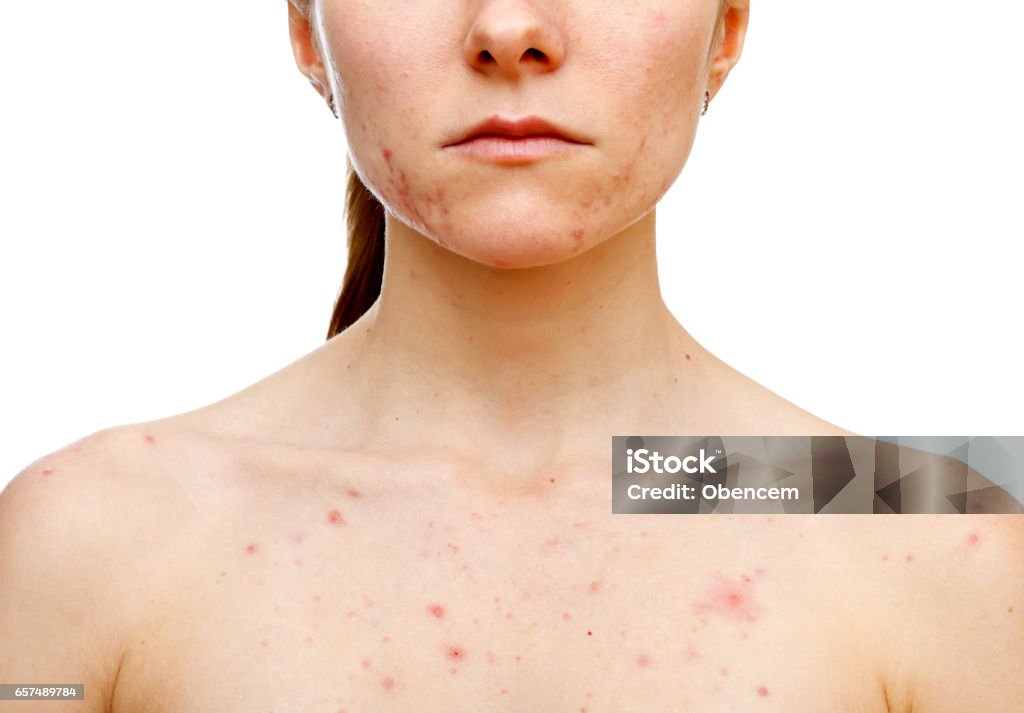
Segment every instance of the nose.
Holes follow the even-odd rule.
[[[476,70],[485,74],[494,74],[514,80],[528,73],[543,73],[552,71],[562,64],[565,54],[565,45],[559,26],[548,9],[538,0],[483,0],[466,40],[465,50],[467,63]]]

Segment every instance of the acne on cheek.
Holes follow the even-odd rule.
[[[385,203],[395,212],[424,231],[428,235],[437,235],[436,225],[439,218],[445,231],[450,232],[453,226],[449,218],[451,210],[450,201],[443,187],[438,187],[432,191],[413,191],[405,171],[399,167],[394,148],[383,144],[380,148],[380,154],[384,161],[386,174],[383,185],[379,189]],[[444,246],[444,241],[439,238],[439,242]]]

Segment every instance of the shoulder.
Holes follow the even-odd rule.
[[[165,465],[154,453],[158,437],[143,426],[130,425],[100,430],[41,458],[16,475],[0,494],[0,613],[0,667],[8,681],[86,683],[89,690],[111,693],[125,642],[143,611],[159,563],[176,545],[194,517],[194,507],[179,479],[169,477]],[[109,702],[94,693],[88,710],[100,710]]]
[[[68,547],[118,543],[121,553],[132,550],[134,544],[123,539],[126,529],[142,527],[152,531],[160,527],[152,518],[156,511],[188,510],[189,504],[181,474],[175,472],[165,449],[160,448],[160,439],[168,436],[170,431],[144,424],[110,427],[91,434],[42,457],[17,474],[0,495],[0,535],[7,535],[7,543],[22,541],[11,536],[30,528],[38,541],[53,540]],[[76,532],[78,537],[70,538],[70,532]]]
[[[924,516],[884,516],[890,521],[880,529],[890,555],[887,566],[877,568],[890,602],[885,617],[885,641],[878,644],[887,652],[887,690],[900,705],[893,710],[937,713],[970,710],[980,713],[1006,713],[1017,710],[1024,695],[1024,679],[1019,674],[1024,654],[1024,517],[1018,515]]]

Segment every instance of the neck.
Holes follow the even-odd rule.
[[[379,301],[351,328],[353,344],[344,357],[362,412],[367,415],[366,432],[389,442],[439,447],[483,457],[488,453],[514,454],[520,467],[578,453],[582,443],[592,456],[607,457],[611,435],[628,435],[679,404],[668,398],[670,387],[684,380],[687,353],[700,349],[668,311],[660,292],[655,249],[655,215],[653,211],[627,229],[574,258],[546,266],[524,269],[495,269],[456,255],[389,217],[384,277]]]

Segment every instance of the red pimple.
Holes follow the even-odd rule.
[[[883,554],[881,557],[882,561],[886,561],[888,560],[888,556],[887,554]]]
[[[591,582],[589,586],[589,590],[593,593],[595,593],[599,591],[601,587],[601,583],[596,580]]]
[[[390,163],[392,155],[392,150],[387,147],[383,147],[382,150],[383,156],[386,161]]]
[[[587,630],[589,631],[587,631],[587,636],[592,636],[592,631]]]
[[[395,685],[394,679],[390,677],[385,677],[380,682],[382,687],[386,690],[392,690]]]
[[[346,523],[341,513],[337,510],[332,510],[328,513],[327,518],[328,522],[335,525],[342,525]]]
[[[742,582],[734,582],[719,576],[719,581],[714,587],[705,601],[697,603],[694,608],[697,614],[718,613],[742,621],[756,621],[757,613],[750,590],[751,584]]]
[[[347,495],[352,498],[357,498],[361,497],[361,493],[358,490],[354,489],[350,489],[347,491]]]
[[[448,647],[446,654],[447,658],[454,661],[458,660],[462,660],[464,657],[464,653],[462,649],[452,646],[454,647]]]
[[[760,697],[766,697],[768,694],[768,689],[763,685],[758,687],[757,692]]]
[[[968,545],[971,546],[976,546],[979,541],[979,537],[977,533],[971,533],[967,539]]]
[[[371,662],[367,659],[363,659],[361,662],[362,667],[364,668],[368,668],[371,666]]]
[[[912,561],[913,560],[913,556],[912,554],[908,554],[906,557],[907,562],[908,561]]]
[[[571,616],[570,612],[567,611],[563,613],[562,618],[565,622],[571,620],[572,616]]]
[[[728,676],[729,672],[727,668],[721,668],[719,673],[723,676]]]
[[[643,654],[639,654],[636,659],[636,664],[640,667],[648,667],[650,662],[648,657]]]
[[[444,607],[439,605],[433,605],[428,608],[429,612],[435,617],[439,619],[444,617],[445,613]]]
[[[146,443],[150,444],[154,444],[155,440],[153,436],[149,434],[146,434],[144,438]]]
[[[42,470],[42,475],[45,476],[51,475],[54,471],[55,470],[51,467],[47,467]]]
[[[250,554],[254,554],[257,550],[257,546],[255,543],[251,543],[246,546],[245,551]]]

